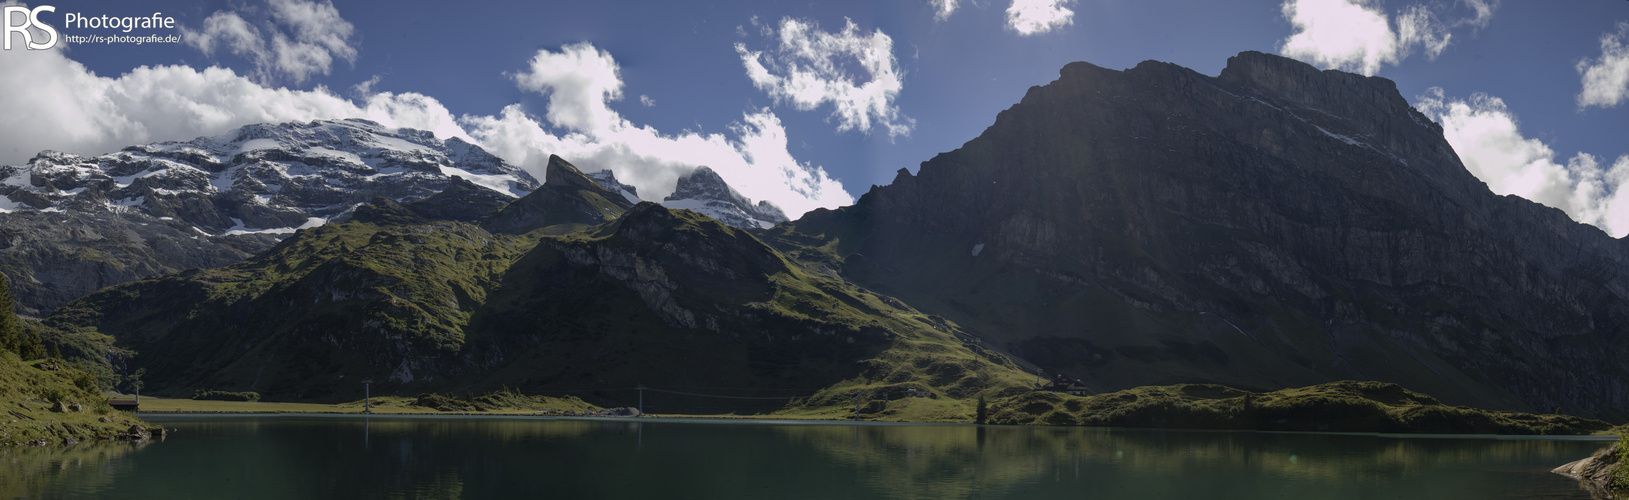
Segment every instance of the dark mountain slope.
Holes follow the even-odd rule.
[[[1042,366],[1077,376],[1099,390],[1178,382],[1214,382],[1269,390],[1341,379],[1380,379],[1436,395],[1451,403],[1497,408],[1565,411],[1617,419],[1629,417],[1629,272],[1629,246],[1556,210],[1513,197],[1497,197],[1465,170],[1435,123],[1409,107],[1389,80],[1323,70],[1277,56],[1248,52],[1235,56],[1218,78],[1151,61],[1121,73],[1078,62],[1065,67],[1058,82],[1034,88],[981,136],[864,195],[855,206],[813,212],[764,236],[797,258],[838,268],[850,279],[951,319]]]
[[[852,405],[852,391],[915,388],[956,399],[1013,392],[1027,377],[1002,358],[958,339],[958,328],[838,279],[805,271],[751,235],[698,214],[642,203],[612,222],[561,236],[493,234],[464,222],[430,221],[387,199],[357,210],[354,220],[301,231],[267,253],[230,267],[150,279],[104,290],[63,307],[47,321],[59,327],[96,327],[141,353],[150,392],[185,393],[195,389],[256,390],[274,399],[329,399],[359,396],[361,379],[373,378],[375,393],[482,390],[506,386],[532,392],[570,392],[607,403],[629,404],[633,386],[733,388],[735,395],[815,397],[800,405]],[[782,408],[789,400],[717,400],[652,393],[645,400],[668,412]]]

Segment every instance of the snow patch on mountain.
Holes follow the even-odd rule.
[[[607,169],[596,172],[583,174],[601,186],[610,191],[621,194],[625,199],[631,203],[636,204],[643,200],[637,195],[637,189],[633,186],[621,183],[616,179],[612,170]]]
[[[426,131],[388,128],[370,121],[353,119],[246,126],[219,136],[127,147],[122,151],[91,157],[51,151],[39,153],[27,165],[0,167],[0,194],[10,201],[0,206],[8,211],[61,209],[93,213],[135,213],[152,218],[171,217],[170,223],[192,225],[209,234],[291,233],[314,220],[327,220],[377,195],[404,202],[425,198],[444,189],[454,175],[511,198],[521,197],[540,186],[530,175],[479,148],[456,138],[443,140]]]
[[[665,198],[661,205],[674,209],[688,209],[708,216],[733,227],[761,229],[770,228],[788,219],[782,210],[767,201],[759,201],[756,205],[729,186],[717,173],[706,167],[701,167],[679,178],[673,194]]]

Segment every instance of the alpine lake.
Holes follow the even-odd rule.
[[[1578,483],[1548,471],[1610,444],[1598,437],[1586,438],[1285,433],[715,419],[298,415],[146,415],[142,418],[172,430],[164,440],[138,444],[83,444],[68,448],[0,448],[0,498],[324,498],[347,499],[408,498],[897,499],[1093,498],[1358,499],[1428,498],[1433,499],[1591,499]]]

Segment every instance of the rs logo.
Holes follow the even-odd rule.
[[[41,12],[55,12],[55,7],[47,5],[42,5],[29,10],[26,6],[3,6],[4,18],[4,39],[3,46],[4,50],[10,50],[12,46],[12,32],[21,34],[29,49],[36,50],[48,49],[54,46],[60,36],[53,26],[40,21],[39,16]],[[49,36],[48,41],[40,43],[34,42],[32,28],[36,28],[43,31]],[[14,24],[14,14],[20,14],[23,22],[19,24]]]

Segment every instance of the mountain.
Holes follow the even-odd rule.
[[[613,171],[607,169],[586,174],[589,178],[593,180],[602,187],[613,192],[620,194],[631,204],[636,204],[643,200],[637,194],[637,189],[633,186],[621,183],[616,179]]]
[[[674,192],[662,201],[663,206],[676,209],[686,209],[704,214],[734,227],[752,229],[766,229],[788,220],[785,214],[777,207],[767,201],[759,201],[756,205],[733,189],[715,172],[707,167],[700,167],[679,178]]]
[[[1011,395],[1029,378],[1006,359],[979,346],[955,325],[830,275],[803,268],[747,232],[695,213],[644,202],[607,222],[558,236],[549,231],[493,232],[466,222],[427,219],[406,205],[384,198],[356,209],[350,220],[299,230],[267,252],[234,265],[151,278],[102,290],[61,307],[45,322],[62,329],[96,328],[139,352],[149,394],[187,394],[196,389],[254,390],[273,400],[359,398],[362,379],[374,379],[374,394],[512,388],[531,393],[569,393],[607,404],[632,404],[637,384],[716,394],[726,387],[737,398],[711,399],[668,393],[645,394],[645,402],[670,410],[717,412],[787,406],[852,408],[857,393],[882,396],[914,388],[943,401],[919,406],[968,413],[975,394]],[[607,192],[556,157],[543,188],[511,204],[535,207],[598,207]]]
[[[1347,379],[1394,382],[1459,405],[1583,415],[1622,421],[1629,414],[1629,242],[1569,219],[1563,212],[1512,196],[1497,196],[1466,170],[1436,123],[1410,107],[1390,80],[1329,71],[1273,55],[1248,52],[1234,56],[1216,78],[1153,60],[1121,72],[1072,62],[1049,84],[1032,88],[978,137],[863,195],[854,206],[813,212],[761,235],[794,258],[836,270],[852,281],[958,323],[993,345],[1105,392],[1143,385],[1213,382],[1261,391]]]
[[[496,233],[521,234],[538,229],[551,228],[555,234],[568,232],[615,219],[631,208],[636,201],[632,202],[619,193],[612,191],[584,174],[573,165],[558,156],[551,155],[545,171],[545,182],[542,187],[504,207],[480,224],[483,228]],[[615,182],[607,170],[606,177]]]
[[[492,193],[478,193],[487,205],[525,195],[539,185],[528,174],[473,145],[454,138],[443,141],[424,131],[386,128],[367,120],[249,125],[220,136],[128,147],[121,151],[92,157],[49,151],[38,154],[26,165],[0,167],[0,261],[15,285],[22,313],[40,315],[67,301],[106,286],[184,269],[224,266],[262,251],[297,229],[318,225],[378,196],[404,201],[429,197],[450,187],[478,186]]]

